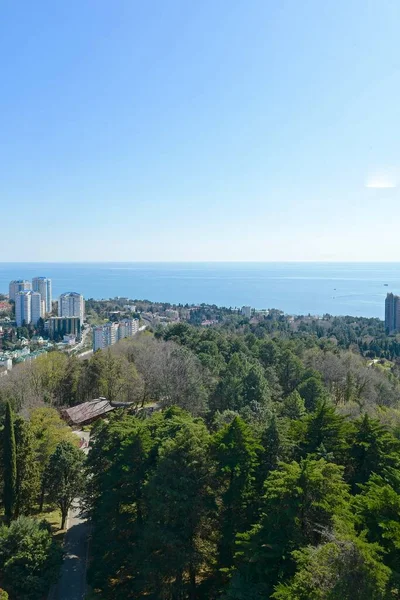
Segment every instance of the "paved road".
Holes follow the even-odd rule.
[[[48,596],[48,600],[84,600],[87,591],[86,578],[88,555],[89,532],[90,527],[85,518],[80,517],[81,509],[79,499],[76,499],[71,507],[66,524],[67,531],[65,536],[64,545],[65,554],[58,583],[53,587]],[[89,450],[88,446],[90,436],[90,432],[74,431],[86,444],[82,445],[82,450],[87,454]]]
[[[65,538],[64,546],[65,554],[59,581],[49,596],[49,600],[84,600],[87,590],[86,579],[89,525],[86,520],[80,517],[80,509],[77,502],[70,511],[69,516],[68,529]]]

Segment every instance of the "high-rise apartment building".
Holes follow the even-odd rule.
[[[41,294],[42,299],[45,303],[45,312],[50,313],[52,309],[52,283],[51,279],[44,277],[36,277],[32,279],[32,287],[33,291],[38,292]]]
[[[31,282],[26,280],[14,280],[9,283],[9,299],[15,301],[17,293],[21,291],[30,290],[32,289]]]
[[[388,334],[394,333],[400,330],[400,297],[392,293],[388,293],[385,302],[385,329]]]
[[[40,318],[44,316],[43,310],[43,306],[40,293],[28,290],[24,291],[21,291],[16,294],[15,301],[15,310],[17,326],[27,325],[32,324],[36,325]]]
[[[84,318],[84,299],[82,295],[75,292],[68,292],[60,295],[58,306],[58,316],[63,317],[79,317],[82,325]]]

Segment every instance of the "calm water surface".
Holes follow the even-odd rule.
[[[212,303],[225,306],[236,306],[249,305],[259,308],[277,308],[291,314],[324,314],[384,317],[384,299],[388,290],[400,294],[400,263],[0,263],[0,292],[7,292],[9,280],[43,275],[53,279],[53,297],[65,291],[78,291],[87,298],[92,297],[98,299],[118,296],[176,303]]]

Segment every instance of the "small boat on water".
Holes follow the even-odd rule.
[[[386,283],[383,285],[387,287],[389,285]]]

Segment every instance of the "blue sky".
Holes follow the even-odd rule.
[[[0,255],[2,261],[135,260],[398,260],[400,255],[399,215],[400,149],[400,2],[384,0],[302,0],[203,0],[199,2],[168,0],[141,2],[134,0],[70,0],[66,2],[4,0],[0,9],[1,92],[0,97]]]

